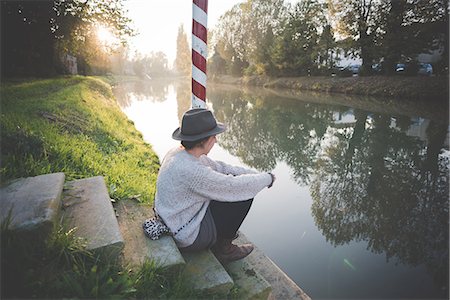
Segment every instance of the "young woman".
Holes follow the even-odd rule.
[[[233,261],[247,256],[254,249],[251,244],[237,246],[231,242],[237,237],[237,232],[246,216],[257,193],[266,187],[271,187],[275,179],[274,175],[270,173],[263,173],[213,160],[207,156],[216,141],[216,135],[226,131],[225,125],[217,122],[210,110],[204,109],[191,109],[183,115],[181,127],[177,128],[171,137],[181,141],[181,145],[169,151],[164,158],[158,175],[155,202],[155,208],[157,212],[171,230],[178,247],[183,251],[196,251],[211,248],[219,260],[223,262]]]

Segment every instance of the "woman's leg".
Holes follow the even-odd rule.
[[[209,206],[216,226],[217,234],[217,242],[212,249],[216,256],[222,263],[226,263],[240,259],[245,257],[251,253],[254,247],[250,244],[246,244],[238,246],[232,243],[232,241],[241,225],[248,213],[252,203],[253,199],[239,202],[225,202],[211,201]]]
[[[189,246],[184,248],[179,248],[183,252],[189,252],[198,251],[211,248],[216,242],[217,238],[215,223],[213,218],[209,206],[205,215],[200,225],[199,233],[196,239],[193,244]]]
[[[249,211],[253,201],[253,199],[237,202],[228,202],[210,201],[209,209],[211,210],[212,217],[213,217],[217,232],[217,237],[224,239],[233,239]]]

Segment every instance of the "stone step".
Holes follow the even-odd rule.
[[[72,181],[67,183],[64,190],[63,197],[64,222],[71,228],[75,228],[75,236],[85,239],[87,243],[87,249],[92,250],[96,253],[111,259],[117,257],[123,248],[124,243],[110,198],[104,180],[102,176],[88,178]]]
[[[23,234],[29,237],[33,237],[39,240],[44,240],[50,233],[53,229],[55,224],[59,222],[59,218],[61,198],[65,177],[64,173],[53,173],[32,177],[16,179],[0,189],[0,220],[2,224],[9,219],[9,229],[19,234]]]
[[[234,281],[235,287],[237,287],[237,299],[268,299],[272,289],[271,286],[261,275],[250,263],[247,257],[246,258],[226,264],[224,266],[226,270]]]
[[[154,261],[159,265],[164,267],[172,271],[179,271],[184,267],[185,262],[176,245],[172,237],[166,236],[154,241],[145,236],[142,226],[144,220],[154,215],[152,208],[148,205],[141,204],[136,201],[130,200],[122,200],[117,203],[116,207],[118,215],[118,219],[120,228],[125,241],[125,246],[123,252],[123,258],[125,263],[134,266],[138,266],[143,263],[146,258]]]
[[[183,253],[183,256],[186,261],[185,274],[193,288],[206,294],[223,295],[227,295],[235,283],[223,267],[210,250],[207,250],[193,253]]]
[[[268,299],[292,299],[311,300],[311,298],[285,273],[269,258],[257,247],[255,245],[255,248],[249,256],[244,259],[253,267],[254,267],[255,271],[262,275],[267,282],[271,285],[272,289]],[[244,234],[241,233],[236,241],[237,244],[243,244],[250,242]]]

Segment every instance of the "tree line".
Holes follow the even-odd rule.
[[[222,16],[212,32],[214,52],[209,62],[209,74],[252,75],[288,76],[323,75],[332,73],[343,56],[359,57],[362,61],[361,74],[370,74],[374,72],[372,65],[377,64],[382,66],[382,72],[386,74],[394,74],[397,63],[402,62],[417,66],[417,55],[437,50],[441,53],[441,60],[434,65],[435,73],[448,74],[448,39],[449,19],[448,8],[449,4],[447,0],[303,0],[293,4],[287,3],[283,0],[247,0],[234,6]]]
[[[434,73],[448,74],[448,31],[449,25],[448,0],[302,0],[294,4],[287,3],[283,0],[244,0],[222,15],[216,27],[208,33],[208,43],[212,55],[208,63],[209,75],[221,74],[242,75],[263,74],[273,76],[295,76],[328,74],[334,71],[342,57],[352,55],[362,59],[361,73],[369,74],[373,72],[372,65],[376,63],[383,66],[382,71],[388,74],[394,73],[398,62],[416,63],[418,54],[438,50],[441,54],[441,60],[434,65]],[[130,57],[125,39],[137,33],[130,27],[130,20],[126,15],[122,0],[33,0],[3,0],[1,4],[1,73],[3,77],[32,76],[49,76],[67,73],[63,58],[69,55],[77,60],[78,74],[103,74],[107,73],[147,75],[156,76],[170,74],[166,55],[160,52]],[[190,49],[184,29],[180,26],[177,39],[177,57],[174,63],[174,71],[178,74],[190,74]],[[115,45],[104,44],[97,36],[99,26],[108,27],[117,38]]]

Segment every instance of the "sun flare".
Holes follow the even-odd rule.
[[[96,33],[98,38],[100,42],[101,43],[106,46],[111,46],[117,43],[117,38],[112,32],[110,28],[103,26],[99,26]]]

